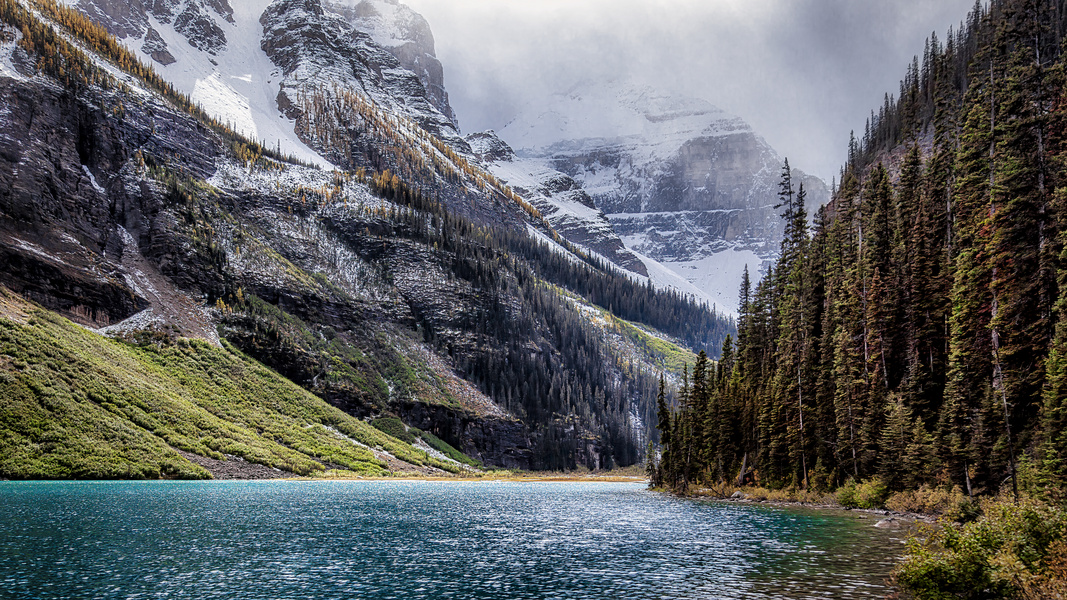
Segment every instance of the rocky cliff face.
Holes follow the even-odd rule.
[[[146,283],[166,271],[182,286],[196,281],[199,292],[220,284],[217,277],[199,275],[189,247],[167,222],[158,188],[131,177],[133,149],[160,155],[182,153],[189,173],[207,177],[214,169],[215,147],[198,133],[199,126],[189,118],[162,118],[149,106],[131,104],[118,119],[113,97],[110,111],[78,100],[45,87],[3,77],[0,81],[0,100],[8,117],[0,121],[0,252],[5,258],[0,283],[83,324],[95,327],[112,325],[154,306],[154,302],[165,292]],[[173,289],[171,311],[177,313],[191,304],[186,294]],[[210,338],[197,323],[174,323],[184,325],[183,334]],[[146,271],[137,267],[147,255],[155,265]],[[155,120],[163,127],[158,135],[152,132]]]
[[[617,83],[576,90],[553,97],[547,104],[527,109],[504,129],[500,135],[518,149],[519,156],[540,160],[578,181],[611,222],[628,249],[663,264],[701,289],[708,299],[729,310],[735,306],[737,285],[745,263],[755,274],[762,263],[774,260],[783,228],[774,208],[783,159],[743,121],[701,100],[671,97],[650,90]],[[810,208],[828,200],[829,188],[819,180],[796,171],[795,177],[805,182]]]
[[[456,116],[449,103],[444,81],[444,68],[436,56],[434,37],[429,24],[425,18],[397,0],[326,0],[325,8],[346,18],[354,28],[370,35],[378,45],[393,54],[404,68],[414,73],[423,84],[431,104],[458,127]]]
[[[397,407],[397,412],[405,423],[425,431],[429,431],[464,453],[489,465],[496,465],[508,468],[527,469],[532,463],[534,446],[529,431],[520,421],[513,419],[484,419],[449,407],[418,402],[405,402]]]
[[[171,26],[184,37],[191,47],[215,55],[227,45],[227,38],[221,23],[233,23],[233,10],[228,0],[75,0],[72,4],[120,38],[145,38],[146,48],[145,52],[164,65],[174,61],[173,57],[153,23]]]
[[[414,73],[404,68],[395,56],[377,44],[369,34],[356,29],[343,17],[327,10],[319,0],[276,0],[262,13],[263,34],[262,49],[279,71],[280,85],[277,102],[284,114],[294,120],[296,135],[332,164],[345,170],[394,173],[464,217],[497,228],[524,229],[528,218],[519,204],[496,193],[482,193],[493,187],[453,122],[433,105],[422,83]]]
[[[395,56],[376,43],[370,34],[354,28],[345,18],[327,10],[320,0],[275,0],[259,18],[264,30],[262,48],[273,63],[279,67],[283,78],[278,101],[280,106],[291,110],[301,105],[299,98],[311,89],[327,90],[346,89],[365,94],[375,103],[392,114],[409,118],[434,135],[461,148],[465,146],[453,122],[433,105],[422,82],[416,74],[405,68]]]

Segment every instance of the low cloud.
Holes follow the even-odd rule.
[[[871,109],[881,105],[884,93],[895,93],[911,56],[922,53],[924,41],[934,31],[942,40],[947,29],[963,20],[974,0],[891,0],[883,2],[843,0],[403,0],[429,20],[445,70],[446,84],[464,132],[501,128],[525,106],[589,80],[632,79],[670,92],[703,98],[745,119],[794,165],[830,180],[843,162],[850,130],[861,130]]]

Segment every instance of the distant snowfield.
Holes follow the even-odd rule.
[[[530,191],[536,191],[546,181],[561,174],[547,166],[544,160],[516,158],[509,162],[491,163],[489,167],[492,174],[505,182],[514,189],[520,188]],[[582,203],[571,199],[572,193],[563,192],[552,195],[552,202],[563,215],[577,221],[589,223],[593,227],[610,227],[606,217],[599,209],[589,207]]]
[[[616,194],[620,181],[628,179],[646,179],[655,175],[664,162],[675,156],[686,143],[694,139],[719,137],[751,132],[751,128],[742,120],[701,99],[668,96],[653,89],[619,81],[587,83],[566,93],[552,95],[544,104],[530,104],[498,133],[522,157],[539,158],[579,155],[594,155],[607,148],[609,155],[624,154],[627,159],[612,166],[597,164],[572,174],[592,196]]]
[[[736,127],[750,129],[739,119],[701,99],[676,97],[661,93],[650,87],[638,86],[622,81],[592,83],[577,87],[569,92],[552,95],[545,104],[530,105],[500,131],[501,137],[516,149],[541,150],[561,142],[566,144],[625,139],[631,137],[678,142],[673,151],[685,141],[701,135],[710,136],[728,134]]]
[[[733,317],[738,315],[738,307],[739,291],[745,267],[748,267],[753,287],[759,281],[762,259],[752,251],[726,250],[699,260],[679,262],[659,262],[641,254],[627,244],[628,248],[644,262],[649,272],[653,285],[661,289],[673,289],[707,303],[720,314]]]

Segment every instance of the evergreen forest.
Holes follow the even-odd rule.
[[[660,464],[653,472],[659,483],[682,490],[696,482],[757,483],[768,488],[828,489],[875,478],[890,491],[930,485],[956,486],[969,496],[1018,491],[1020,486],[1062,487],[1067,480],[1067,101],[1063,43],[1067,25],[1064,3],[1056,0],[995,0],[987,6],[976,5],[965,22],[942,39],[934,35],[908,68],[899,88],[869,120],[861,138],[854,135],[831,202],[808,217],[803,186],[794,186],[787,161],[782,171],[778,205],[786,227],[779,261],[755,287],[747,276],[741,286],[737,337],[726,341],[718,365],[701,356],[677,393],[661,389],[659,405]]]

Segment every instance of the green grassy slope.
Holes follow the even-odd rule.
[[[0,417],[0,476],[12,478],[209,478],[209,474],[180,455],[175,448],[217,459],[230,455],[302,475],[314,475],[338,468],[371,475],[385,474],[387,468],[368,449],[352,442],[380,448],[407,462],[455,471],[457,467],[436,459],[344,413],[232,348],[219,349],[201,341],[183,340],[172,346],[137,346],[102,337],[45,310],[24,305],[6,290],[0,290]]]

